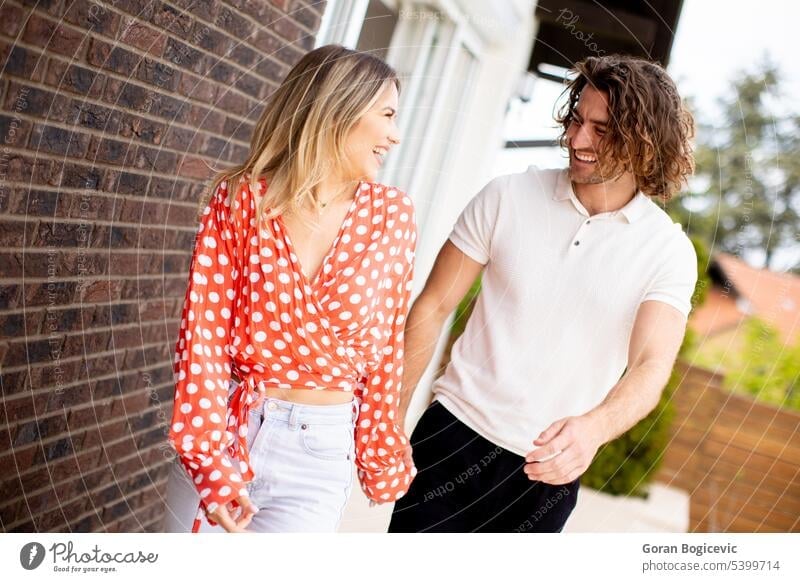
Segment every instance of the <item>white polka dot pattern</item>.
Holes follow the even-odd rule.
[[[267,387],[353,391],[362,401],[356,431],[356,466],[363,491],[374,501],[392,501],[405,494],[417,470],[403,464],[402,453],[409,439],[394,421],[401,387],[404,326],[412,282],[416,232],[412,201],[399,190],[378,184],[360,183],[353,203],[329,252],[313,281],[304,275],[280,217],[256,220],[256,200],[244,180],[231,197],[224,182],[204,210],[196,239],[174,362],[176,389],[170,439],[201,495],[198,518],[248,492],[244,485],[255,477],[250,467],[246,441],[249,407]],[[228,403],[228,384],[234,372],[243,382]]]

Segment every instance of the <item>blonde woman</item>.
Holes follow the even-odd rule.
[[[271,98],[254,132],[248,161],[218,176],[198,230],[174,362],[176,387],[170,441],[178,453],[168,487],[165,531],[238,532],[335,531],[350,493],[354,462],[362,489],[375,503],[394,501],[406,492],[415,473],[404,431],[395,422],[402,372],[403,328],[408,309],[416,235],[412,202],[400,190],[373,182],[387,152],[399,142],[396,120],[399,84],[395,71],[376,57],[332,45],[313,50],[300,60]]]

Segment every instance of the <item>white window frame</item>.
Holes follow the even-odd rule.
[[[339,44],[351,49],[355,49],[363,27],[370,0],[328,0],[315,41],[315,48],[328,44]],[[398,5],[397,0],[381,0],[389,9],[396,10]]]
[[[438,10],[454,28],[449,46],[438,46],[431,50],[432,39],[442,23],[433,19],[414,20],[401,18],[395,31],[387,58],[388,62],[397,69],[405,82],[401,96],[400,109],[400,131],[402,137],[413,121],[402,112],[415,109],[424,83],[434,83],[444,88],[459,80],[453,78],[460,49],[466,49],[474,58],[474,65],[469,74],[473,79],[481,65],[484,43],[471,29],[464,16],[451,0],[440,0],[436,7],[412,1],[401,1],[401,10]],[[432,152],[434,147],[450,147],[447,143],[443,144],[441,134],[445,117],[441,114],[446,105],[447,91],[438,91],[431,105],[428,128],[421,143],[411,151],[403,143],[389,156],[379,178],[382,182],[403,187],[416,201],[420,201],[419,185],[430,171],[445,175],[452,164],[454,151],[447,152],[441,157],[443,164],[437,168],[431,167]],[[425,192],[426,203],[417,205],[417,222],[421,232],[430,213],[432,192]],[[430,59],[440,58],[442,49],[446,51],[440,70],[424,75]],[[410,181],[405,184],[396,184],[402,167],[414,166]],[[459,105],[465,112],[469,107],[469,95]],[[459,132],[456,126],[451,133],[447,138],[456,138]],[[410,55],[409,47],[417,47],[416,55]]]
[[[340,44],[351,49],[355,47],[361,31],[370,0],[328,0],[316,39],[315,48],[328,44]]]
[[[474,78],[481,65],[484,43],[454,0],[380,0],[401,16],[393,33],[386,60],[395,68],[404,80],[400,103],[399,128],[402,137],[413,123],[412,117],[403,113],[417,109],[422,91],[438,89],[429,84],[447,88],[452,83],[465,83],[463,79],[454,78],[460,50],[464,49],[475,58],[469,75]],[[446,174],[452,165],[454,154],[452,149],[439,156],[433,156],[436,147],[446,148],[456,141],[459,133],[459,127],[452,128],[447,137],[438,134],[449,130],[444,126],[447,91],[438,90],[430,103],[429,122],[421,143],[411,149],[408,143],[399,145],[388,158],[380,173],[379,181],[405,188],[416,200],[422,201],[418,188],[429,173]],[[370,0],[329,0],[317,37],[316,46],[335,43],[352,48],[357,46]],[[432,192],[425,192],[425,203],[419,205],[417,212],[418,225],[422,226],[430,213]],[[444,45],[431,46],[434,36],[445,26],[452,26],[452,35]],[[424,12],[440,14],[444,21],[431,18],[402,18],[403,11],[409,14]],[[414,167],[406,184],[396,183],[404,168]],[[471,96],[467,95],[457,105],[464,111],[468,110]],[[437,69],[423,74],[432,61],[439,62]],[[434,168],[430,162],[434,157],[443,161],[440,167]],[[435,191],[441,185],[435,179],[432,183]],[[451,143],[442,143],[443,137]]]

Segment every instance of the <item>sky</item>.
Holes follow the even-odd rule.
[[[800,37],[797,26],[800,21],[800,3],[792,0],[761,0],[754,2],[739,0],[684,0],[668,68],[682,95],[694,97],[698,115],[713,118],[716,99],[724,95],[729,82],[741,70],[755,70],[763,61],[767,53],[778,65],[787,81],[785,85],[788,101],[800,104]],[[556,83],[538,80],[534,88],[533,99],[527,104],[513,103],[506,119],[506,139],[554,138],[558,132],[553,127],[553,106],[563,89]],[[566,165],[561,152],[541,149],[505,152],[497,158],[494,174],[524,170],[529,165],[557,166]]]
[[[668,69],[682,95],[693,97],[695,117],[714,123],[717,108],[716,101],[725,95],[731,80],[740,72],[758,70],[766,55],[777,64],[784,77],[783,87],[785,102],[796,111],[800,111],[800,37],[797,26],[800,21],[800,3],[795,0],[761,0],[754,2],[739,0],[685,0],[678,23]],[[559,134],[552,121],[553,109],[563,89],[559,84],[538,79],[534,87],[532,100],[527,104],[516,101],[512,104],[506,119],[506,139],[553,139]],[[566,166],[565,154],[558,149],[538,148],[534,150],[507,150],[500,153],[495,162],[493,175],[523,171],[532,163],[546,168]],[[775,260],[787,267],[800,261],[800,248],[781,253]]]

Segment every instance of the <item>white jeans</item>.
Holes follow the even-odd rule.
[[[354,431],[358,410],[358,401],[339,405],[304,405],[267,397],[261,404],[250,408],[248,443],[251,466],[256,476],[247,486],[251,500],[259,510],[247,528],[251,532],[335,532],[352,489],[354,449]],[[173,462],[168,484],[164,533],[190,532],[200,501],[199,492],[177,458]],[[211,526],[204,517],[199,532],[226,532],[221,526]]]

